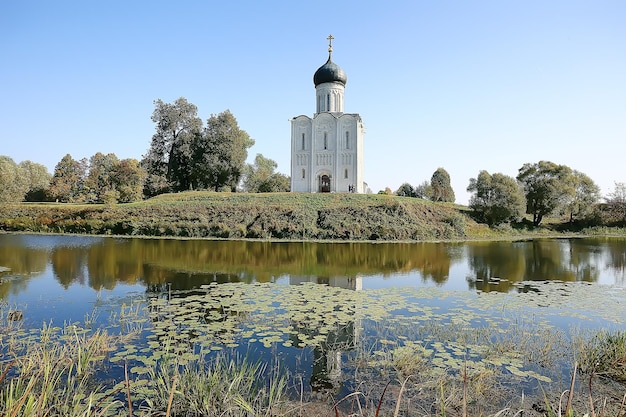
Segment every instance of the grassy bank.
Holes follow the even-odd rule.
[[[26,232],[63,233],[78,233],[106,235],[189,237],[196,238],[314,240],[367,240],[380,241],[461,239],[494,234],[487,227],[476,224],[460,206],[428,202],[419,199],[382,195],[277,193],[263,194],[189,192],[163,195],[139,203],[114,205],[28,204],[1,205],[0,210],[0,230]]]
[[[557,218],[547,218],[541,227],[533,227],[530,222],[509,226],[490,228],[473,220],[470,209],[464,206],[391,195],[278,193],[253,194],[241,193],[186,192],[162,195],[137,203],[111,205],[87,204],[38,203],[0,204],[0,231],[13,232],[58,233],[130,236],[237,239],[317,240],[351,241],[426,241],[539,237],[573,235],[573,234],[626,236],[625,228],[611,227],[582,228]]]

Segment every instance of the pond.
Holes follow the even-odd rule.
[[[496,370],[504,386],[534,389],[539,382],[567,385],[574,357],[555,348],[592,329],[626,330],[626,238],[540,239],[512,241],[445,243],[331,243],[141,239],[103,237],[0,234],[0,298],[4,312],[19,312],[22,331],[41,328],[42,323],[72,324],[118,332],[134,329],[138,336],[110,354],[106,378],[121,378],[124,363],[131,365],[131,374],[138,378],[164,356],[164,346],[176,355],[180,364],[218,352],[242,355],[273,363],[279,362],[306,392],[323,392],[336,398],[357,390],[366,379],[394,379],[417,371],[416,363],[433,373],[457,375],[461,372],[483,374],[485,369]]]

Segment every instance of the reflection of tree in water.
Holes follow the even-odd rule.
[[[448,278],[451,263],[462,255],[457,244],[417,243],[413,244],[278,242],[225,241],[145,239],[110,239],[99,239],[93,244],[73,247],[57,247],[52,261],[56,276],[66,288],[73,282],[87,282],[94,289],[112,289],[118,281],[130,284],[141,282],[150,285],[185,280],[194,275],[198,276],[195,287],[203,277],[212,282],[212,274],[226,274],[243,282],[272,282],[278,277],[286,275],[331,276],[352,277],[374,275],[391,276],[396,273],[420,271],[424,279],[443,284]],[[86,263],[88,277],[84,276]]]
[[[448,280],[451,265],[470,252],[469,265],[476,275],[468,278],[471,287],[478,289],[508,291],[512,283],[522,280],[536,280],[557,279],[567,281],[597,281],[600,270],[596,244],[600,241],[565,240],[543,239],[525,242],[413,243],[340,243],[227,241],[108,238],[89,239],[62,235],[46,245],[51,249],[30,249],[20,246],[20,240],[3,237],[0,255],[17,275],[23,266],[25,274],[31,273],[33,263],[39,271],[45,270],[47,252],[56,278],[65,289],[74,282],[88,285],[97,290],[104,288],[111,289],[118,283],[154,285],[169,283],[181,287],[191,288],[215,280],[214,275],[228,276],[229,281],[252,282],[272,282],[284,276],[352,277],[377,275],[385,277],[393,277],[400,273],[419,272],[423,280],[441,284]],[[603,240],[602,251],[606,247],[610,254],[609,264],[618,270],[624,280],[624,266],[623,239],[611,242]],[[0,290],[0,296],[9,292],[6,282]],[[494,284],[493,277],[509,280]],[[18,288],[19,283],[14,281],[11,288]],[[31,237],[31,241],[37,242],[38,236]]]
[[[54,248],[50,255],[50,259],[54,276],[61,285],[66,289],[73,283],[85,284],[86,279],[86,272],[85,268],[87,251],[82,247],[68,247],[60,246]]]
[[[470,288],[483,291],[497,291],[506,292],[515,287],[515,283],[523,281],[543,281],[548,280],[597,282],[599,274],[597,266],[597,245],[590,245],[583,240],[571,239],[536,239],[531,241],[509,242],[476,242],[468,243],[468,262],[473,274],[467,277]]]
[[[0,267],[5,268],[0,273],[0,301],[10,294],[17,294],[27,289],[29,280],[40,275],[45,271],[48,255],[45,249],[26,247],[22,245],[19,236],[2,236],[3,240],[0,246]]]
[[[615,283],[622,286],[626,285],[626,251],[624,248],[624,243],[623,239],[619,239],[605,238],[601,245],[606,248],[606,256],[607,258],[605,266],[609,268],[613,271]]]
[[[598,266],[601,258],[599,249],[596,242],[592,244],[587,240],[583,239],[570,239],[561,241],[562,245],[569,246],[569,265],[573,274],[574,281],[579,282],[597,282],[599,277],[600,270]]]
[[[411,259],[411,266],[421,272],[424,281],[431,280],[437,284],[443,284],[448,280],[449,276],[450,267],[453,261],[462,258],[462,254],[459,250],[459,245],[453,243],[449,244],[421,243],[414,249]]]
[[[525,266],[525,256],[522,244],[513,244],[510,242],[469,242],[467,246],[468,265],[473,274],[467,277],[469,288],[487,292],[492,291],[509,292],[515,283],[524,280]]]

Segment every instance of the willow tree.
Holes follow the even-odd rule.
[[[22,173],[27,185],[27,191],[24,199],[29,202],[40,201],[45,201],[46,197],[45,193],[49,186],[51,178],[51,175],[48,170],[44,165],[27,160],[20,162],[18,166]]]
[[[7,156],[0,156],[0,202],[22,202],[28,189],[27,183],[18,165],[14,161],[13,159]]]
[[[525,199],[523,191],[518,182],[513,178],[500,173],[490,174],[484,170],[479,173],[476,179],[471,178],[467,191],[473,194],[469,202],[469,206],[476,214],[479,219],[490,225],[495,225],[520,219],[524,215],[525,209]]]
[[[576,181],[571,168],[548,161],[542,161],[532,164],[528,163],[523,165],[519,170],[517,179],[522,184],[526,199],[526,213],[533,215],[533,225],[538,226],[544,217],[564,208],[567,204],[575,196]]]

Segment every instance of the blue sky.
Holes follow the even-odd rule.
[[[102,152],[139,160],[148,149],[155,126],[150,119],[156,98],[170,102],[182,96],[196,105],[203,120],[228,108],[256,142],[249,152],[249,162],[259,153],[276,161],[280,172],[290,174],[290,118],[301,114],[314,115],[315,96],[312,75],[327,59],[327,35],[333,34],[333,60],[346,71],[345,112],[360,114],[365,124],[365,179],[374,192],[388,187],[395,191],[404,181],[416,185],[429,179],[438,166],[447,169],[459,203],[468,203],[468,181],[482,170],[515,176],[524,163],[549,160],[586,173],[608,194],[617,182],[626,182],[626,2],[621,0],[487,1],[344,1],[340,2],[250,1],[211,2],[207,1],[8,1],[0,3],[0,153],[19,161],[29,160],[46,165],[50,172],[67,152],[78,159]]]

